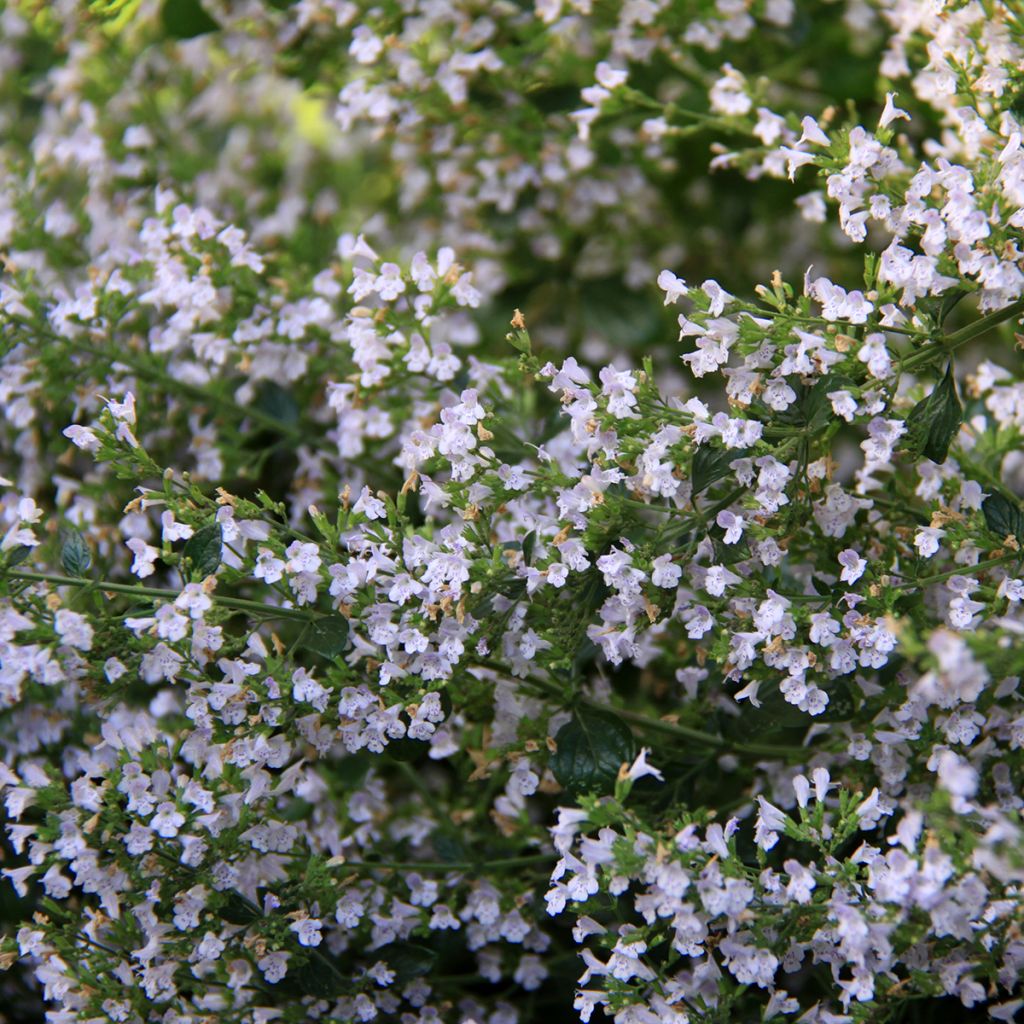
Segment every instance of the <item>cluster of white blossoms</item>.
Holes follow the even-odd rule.
[[[14,1016],[60,1024],[294,1024],[382,1020],[408,1024],[528,1024],[542,1018],[665,1024],[785,1019],[813,1024],[1016,1016],[1024,1006],[1024,647],[1024,383],[1015,328],[1024,318],[1024,18],[1010,0],[662,0],[372,4],[348,0],[96,0],[87,4],[0,2],[0,651],[1,995]]]

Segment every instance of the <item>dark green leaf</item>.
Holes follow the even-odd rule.
[[[748,542],[744,539],[732,544],[727,544],[721,539],[725,531],[715,525],[710,533],[714,553],[713,556],[715,564],[728,566],[744,560],[750,558],[751,554]]]
[[[341,614],[333,614],[316,619],[307,630],[304,641],[304,646],[315,653],[327,659],[333,659],[342,653],[347,645],[349,633],[348,621]]]
[[[397,984],[402,985],[417,977],[425,976],[432,970],[437,960],[437,953],[428,947],[410,942],[398,942],[383,947],[375,951],[374,955],[385,962],[391,970],[395,971]]]
[[[222,904],[219,911],[221,918],[230,923],[238,925],[248,924],[260,916],[260,908],[235,890],[231,890],[227,894],[226,902]]]
[[[983,500],[982,509],[987,527],[1002,540],[1011,535],[1016,538],[1018,542],[1024,544],[1024,516],[1018,503],[1010,500],[998,492],[990,495]]]
[[[166,33],[174,39],[189,39],[202,34],[219,29],[218,23],[208,14],[199,0],[165,0],[161,9],[161,22]]]
[[[257,409],[286,426],[293,426],[298,422],[300,414],[299,406],[292,394],[273,381],[262,381],[253,404]]]
[[[550,766],[558,782],[572,794],[588,792],[610,792],[614,787],[620,766],[634,758],[635,750],[633,735],[627,725],[615,715],[609,712],[583,707],[575,712],[572,719],[559,730],[555,737],[557,748],[551,759]]]
[[[940,327],[943,325],[946,319],[959,302],[970,293],[961,289],[957,289],[943,296],[940,306],[937,320]]]
[[[530,566],[537,538],[536,530],[527,533],[522,542],[522,551],[523,565]]]
[[[62,567],[69,576],[83,577],[91,566],[91,552],[88,545],[80,532],[72,527],[67,527],[62,532],[61,537],[62,543],[60,555]]]
[[[471,852],[465,843],[456,836],[438,830],[432,834],[431,841],[437,856],[441,860],[447,862],[464,862],[471,859]]]
[[[384,754],[394,760],[401,762],[410,762],[416,760],[423,755],[424,751],[428,749],[424,741],[406,738],[389,740],[384,749]]]
[[[24,562],[31,554],[34,546],[20,545],[10,550],[7,560],[7,566],[12,567],[16,566]]]
[[[815,722],[824,721],[847,721],[854,717],[856,710],[856,702],[851,688],[848,682],[839,679],[835,684],[826,686],[829,702],[824,712],[813,717]]]
[[[328,957],[315,950],[308,962],[297,969],[287,973],[292,985],[305,995],[321,999],[332,999],[344,993],[348,987],[348,981]]]
[[[802,403],[803,420],[809,431],[816,432],[824,428],[835,415],[831,401],[828,396],[831,392],[847,390],[853,386],[853,382],[847,378],[839,375],[829,375],[820,379],[807,391]]]
[[[304,820],[311,817],[314,808],[312,804],[302,799],[295,799],[276,812],[279,817],[286,821],[295,822]]]
[[[692,493],[695,496],[716,481],[723,478],[729,473],[732,462],[749,454],[750,449],[722,449],[713,447],[708,443],[697,448],[693,458],[691,473]]]
[[[761,687],[758,697],[760,706],[756,707],[748,702],[744,702],[741,713],[738,717],[726,720],[722,725],[728,735],[740,740],[765,739],[783,730],[809,726],[815,719],[795,705],[788,702],[776,686],[771,685]]]
[[[937,463],[945,462],[949,447],[963,421],[963,411],[957,392],[950,362],[945,375],[929,395],[914,406],[906,420],[908,442],[907,447],[912,455],[923,455]]]
[[[183,550],[183,559],[189,563],[191,574],[201,579],[214,574],[220,565],[222,549],[222,529],[217,522],[198,529],[187,541]]]
[[[836,588],[834,584],[831,584],[817,576],[812,576],[811,581],[812,585],[817,593],[824,596],[831,596]]]

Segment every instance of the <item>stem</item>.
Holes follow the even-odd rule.
[[[1001,310],[990,314],[973,323],[953,333],[934,340],[933,344],[927,346],[907,357],[900,365],[901,370],[908,370],[929,361],[938,353],[942,354],[950,353],[970,341],[986,333],[991,329],[1007,321],[1024,315],[1024,299],[1020,299]]]
[[[420,795],[437,819],[440,826],[451,826],[451,820],[440,805],[436,795],[426,783],[420,773],[407,762],[398,762],[399,770],[408,782]]]
[[[145,597],[155,597],[173,600],[180,596],[180,592],[170,589],[121,584],[33,571],[10,570],[2,573],[3,578],[20,579],[36,582],[45,582],[60,586],[95,587],[103,591]],[[312,621],[313,616],[297,609],[282,608],[247,599],[224,597],[214,594],[209,594],[212,601],[225,607],[264,613],[272,611],[275,617],[295,619],[307,622]]]
[[[655,719],[637,712],[632,712],[596,701],[585,699],[584,703],[593,708],[608,711],[643,728],[689,739],[720,750],[724,753],[742,753],[769,756],[785,757],[797,753],[805,757],[808,751],[804,747],[755,743],[729,743],[725,738],[659,719]]]
[[[120,363],[128,367],[140,377],[157,382],[198,402],[213,404],[232,411],[243,418],[247,417],[279,433],[286,435],[296,442],[310,444],[312,439],[300,431],[253,406],[242,406],[228,396],[220,395],[201,387],[173,377],[134,358],[123,352],[113,353],[104,351],[77,340],[71,347],[99,358],[108,359],[113,363]]]
[[[428,861],[396,862],[351,862],[347,861],[340,865],[340,869],[361,871],[388,870],[435,871],[443,872],[454,871],[481,871],[486,868],[497,870],[552,862],[557,859],[554,854],[539,853],[537,854],[505,858],[483,860],[475,862],[462,861],[454,862]]]
[[[807,751],[802,747],[752,743],[731,743],[723,737],[714,735],[695,729],[651,717],[642,713],[627,710],[583,696],[582,703],[586,706],[613,714],[640,727],[688,739],[696,743],[711,747],[726,753],[748,754],[770,756],[788,756],[794,754],[806,755]],[[557,684],[543,680],[535,676],[530,676],[523,680],[514,680],[529,682],[562,703],[566,702],[565,695]],[[477,661],[481,667],[507,675],[507,670],[494,662]]]
[[[896,585],[895,589],[905,589],[921,587],[946,580],[958,575],[969,576],[988,569],[1018,561],[1022,556],[1018,554],[1003,556],[978,563],[972,566],[967,566],[926,577],[920,577]]]

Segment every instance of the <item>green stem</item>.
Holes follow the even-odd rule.
[[[634,712],[584,696],[580,701],[588,707],[613,714],[639,727],[680,737],[728,753],[786,757],[795,754],[806,756],[807,751],[804,747],[774,745],[757,743],[731,743],[723,737],[710,734],[699,730],[654,718],[639,712]],[[566,702],[565,695],[556,683],[545,681],[533,675],[522,680],[532,684],[562,704]],[[507,669],[493,662],[479,661],[481,667],[507,674]]]
[[[396,862],[392,861],[370,862],[354,862],[346,861],[338,867],[342,870],[368,871],[381,870],[434,871],[442,872],[455,871],[466,871],[499,870],[553,862],[557,857],[547,852],[530,855],[484,860],[474,862],[464,861],[449,862],[429,861]]]
[[[765,756],[786,757],[798,754],[805,758],[809,751],[804,747],[755,743],[731,743],[723,737],[716,736],[660,719],[655,719],[638,712],[633,712],[585,698],[584,703],[593,708],[608,711],[642,728],[688,739],[720,750],[724,753],[738,753]]]
[[[296,428],[285,423],[253,406],[242,406],[229,397],[217,394],[202,387],[177,379],[122,352],[113,353],[76,341],[71,347],[98,357],[108,359],[113,363],[120,363],[128,367],[140,377],[154,381],[197,402],[216,405],[229,410],[243,418],[249,418],[278,433],[286,435],[297,443],[311,444],[311,438]]]
[[[937,354],[948,354],[970,341],[986,333],[991,329],[1007,321],[1024,315],[1024,298],[1000,310],[990,314],[967,326],[953,333],[934,340],[933,344],[927,346],[903,360],[900,365],[901,370],[908,370],[931,360]]]
[[[895,589],[907,589],[921,587],[946,580],[958,575],[969,576],[989,569],[1021,560],[1022,554],[1013,554],[992,559],[970,566],[966,566],[930,576],[913,579],[896,585]]]
[[[437,819],[441,827],[451,826],[452,822],[439,802],[436,794],[432,791],[418,771],[409,762],[399,762],[398,767],[401,773],[412,787],[417,791]]]
[[[2,573],[3,578],[20,579],[36,582],[45,582],[60,586],[93,587],[108,592],[138,596],[164,598],[172,601],[180,596],[180,592],[172,589],[158,588],[114,583],[33,571],[9,570]],[[214,593],[209,595],[214,602],[224,607],[263,613],[272,612],[274,617],[286,618],[310,622],[313,616],[297,609],[282,608],[247,599],[223,597]]]

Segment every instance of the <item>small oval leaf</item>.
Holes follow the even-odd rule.
[[[945,460],[951,443],[963,421],[963,410],[958,396],[950,362],[944,377],[928,396],[916,404],[906,419],[909,452],[915,456],[923,455],[934,462],[942,464]]]
[[[222,546],[222,532],[220,524],[214,523],[198,529],[186,543],[182,552],[184,560],[188,562],[192,576],[203,580],[217,571],[221,562]]]
[[[219,25],[207,12],[199,0],[164,0],[160,16],[163,27],[168,36],[177,39],[189,39],[219,29]]]
[[[6,563],[9,568],[16,566],[27,560],[35,548],[30,545],[20,545],[10,549]]]
[[[722,449],[713,447],[708,443],[697,448],[693,458],[691,471],[692,493],[695,496],[716,481],[723,478],[729,473],[732,462],[749,454],[749,449]]]
[[[65,571],[69,576],[84,577],[91,565],[91,551],[81,533],[73,527],[66,527],[61,534],[62,545],[60,555],[61,563]]]
[[[346,648],[348,642],[349,630],[348,622],[341,614],[333,614],[316,619],[308,629],[304,642],[305,647],[315,653],[327,659],[333,659],[342,653]]]
[[[1008,536],[1013,536],[1020,543],[1024,543],[1024,516],[1018,503],[1011,501],[1003,495],[997,492],[986,497],[983,501],[981,506],[987,527],[1003,541]]]
[[[620,766],[633,760],[635,753],[634,738],[628,726],[613,713],[584,707],[575,712],[572,719],[559,730],[555,737],[557,748],[550,762],[550,767],[558,782],[572,794],[588,792],[609,792],[613,790]]]
[[[395,972],[397,981],[402,985],[417,977],[425,976],[433,969],[438,958],[438,953],[434,950],[414,942],[396,942],[378,949],[375,954]]]

